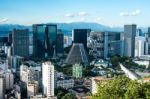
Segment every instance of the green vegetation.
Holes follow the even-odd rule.
[[[98,91],[98,93],[92,96],[91,95],[91,99],[150,99],[150,83],[139,83],[138,81],[134,81],[127,78],[128,77],[121,76],[119,76],[115,78],[114,79],[109,81],[105,84],[99,84]]]
[[[119,66],[119,62],[122,63],[124,63],[126,61],[131,61],[131,59],[127,57],[121,57],[115,56],[111,58],[110,61],[114,67],[118,67]]]
[[[68,65],[63,67],[61,67],[55,64],[55,70],[59,72],[63,72],[65,75],[72,76],[72,65]]]
[[[85,66],[83,69],[83,77],[89,77],[93,76],[91,72],[91,71],[94,66]]]
[[[69,92],[66,90],[60,87],[58,88],[56,88],[55,91],[55,95],[56,95],[58,99],[76,99],[76,97],[73,93]]]
[[[126,67],[130,69],[138,69],[140,71],[144,71],[145,70],[145,66],[143,65],[139,65],[133,62],[131,58],[127,57],[121,57],[115,56],[111,58],[110,61],[112,64],[116,69],[120,69],[119,64],[119,62],[125,64]]]
[[[63,99],[76,99],[76,96],[72,93],[66,93],[68,94],[64,94],[66,95],[61,98]]]

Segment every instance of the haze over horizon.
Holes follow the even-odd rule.
[[[146,0],[112,0],[114,1],[106,0],[56,0],[13,0],[13,2],[9,0],[1,0],[0,3],[0,13],[1,11],[0,18],[0,24],[13,24],[30,25],[38,23],[47,23],[51,22],[56,23],[60,23],[81,22],[93,22],[112,27],[121,27],[125,24],[136,24],[141,27],[146,27],[150,26],[148,20],[150,16],[150,15],[149,11],[150,7],[149,8],[150,1]]]

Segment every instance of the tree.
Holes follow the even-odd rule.
[[[139,82],[135,80],[131,80],[126,77],[120,76],[121,77],[117,77],[112,80],[109,81],[105,84],[99,84],[98,91],[98,93],[90,97],[93,99],[150,99],[150,83]]]
[[[61,98],[63,99],[76,99],[76,96],[72,93],[66,93],[68,94],[64,94],[66,95]]]
[[[137,99],[145,97],[143,96],[145,95],[141,95],[142,93],[141,94],[142,90],[141,84],[136,81],[130,81],[130,83],[128,83],[127,90],[125,93],[125,98],[128,99]],[[142,96],[144,97],[141,97]]]
[[[55,95],[56,95],[58,99],[60,99],[64,96],[65,96],[66,93],[67,95],[68,91],[60,87],[59,87],[55,89]]]
[[[100,99],[116,99],[124,97],[124,93],[126,92],[126,89],[128,82],[131,80],[126,77],[124,77],[120,76],[116,78],[107,82],[106,84],[100,84],[98,89],[98,93],[92,97],[94,98],[92,99],[95,99],[97,97]]]

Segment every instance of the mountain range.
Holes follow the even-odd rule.
[[[111,28],[111,27],[96,23],[86,22],[75,22],[71,23],[54,23],[57,24],[58,28],[58,29],[62,29],[64,31],[72,31],[72,29],[83,29],[81,28],[88,29],[86,28],[91,29],[95,31],[110,31],[123,32],[123,27],[115,27]],[[0,31],[10,31],[14,29],[12,28],[20,29],[24,29],[26,28],[30,30],[31,32],[32,30],[32,26],[28,26],[16,24],[0,24]],[[147,32],[147,28],[140,28],[144,31],[142,32]],[[48,22],[47,24],[49,24]]]

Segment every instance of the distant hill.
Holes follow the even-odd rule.
[[[112,28],[108,26],[102,25],[97,23],[85,22],[75,22],[71,23],[54,23],[57,24],[58,28],[58,29],[62,29],[63,31],[67,31],[69,32],[70,31],[71,33],[72,29],[79,29],[86,28],[91,29],[95,31],[110,31],[123,32],[123,27],[114,27]],[[30,30],[31,32],[32,30],[32,26],[27,26],[15,24],[0,24],[0,31],[10,31],[14,29],[12,28],[20,29],[24,29],[26,28]],[[142,32],[147,32],[147,28],[140,28],[144,31]]]
[[[87,28],[97,31],[111,31],[109,30],[119,31],[123,29],[121,28],[111,28],[107,26],[102,25],[97,23],[92,23],[79,22],[75,22],[71,23],[54,23],[57,24],[59,30],[60,29],[68,31],[71,31],[73,29],[79,28],[77,29]],[[14,29],[12,28],[23,29],[27,28],[32,31],[32,26],[27,26],[15,24],[1,24],[0,27],[0,31],[10,31]]]
[[[26,29],[26,28],[30,30],[32,30],[31,27],[32,26],[27,26],[15,24],[0,24],[0,31],[12,31],[14,28],[19,29]]]

